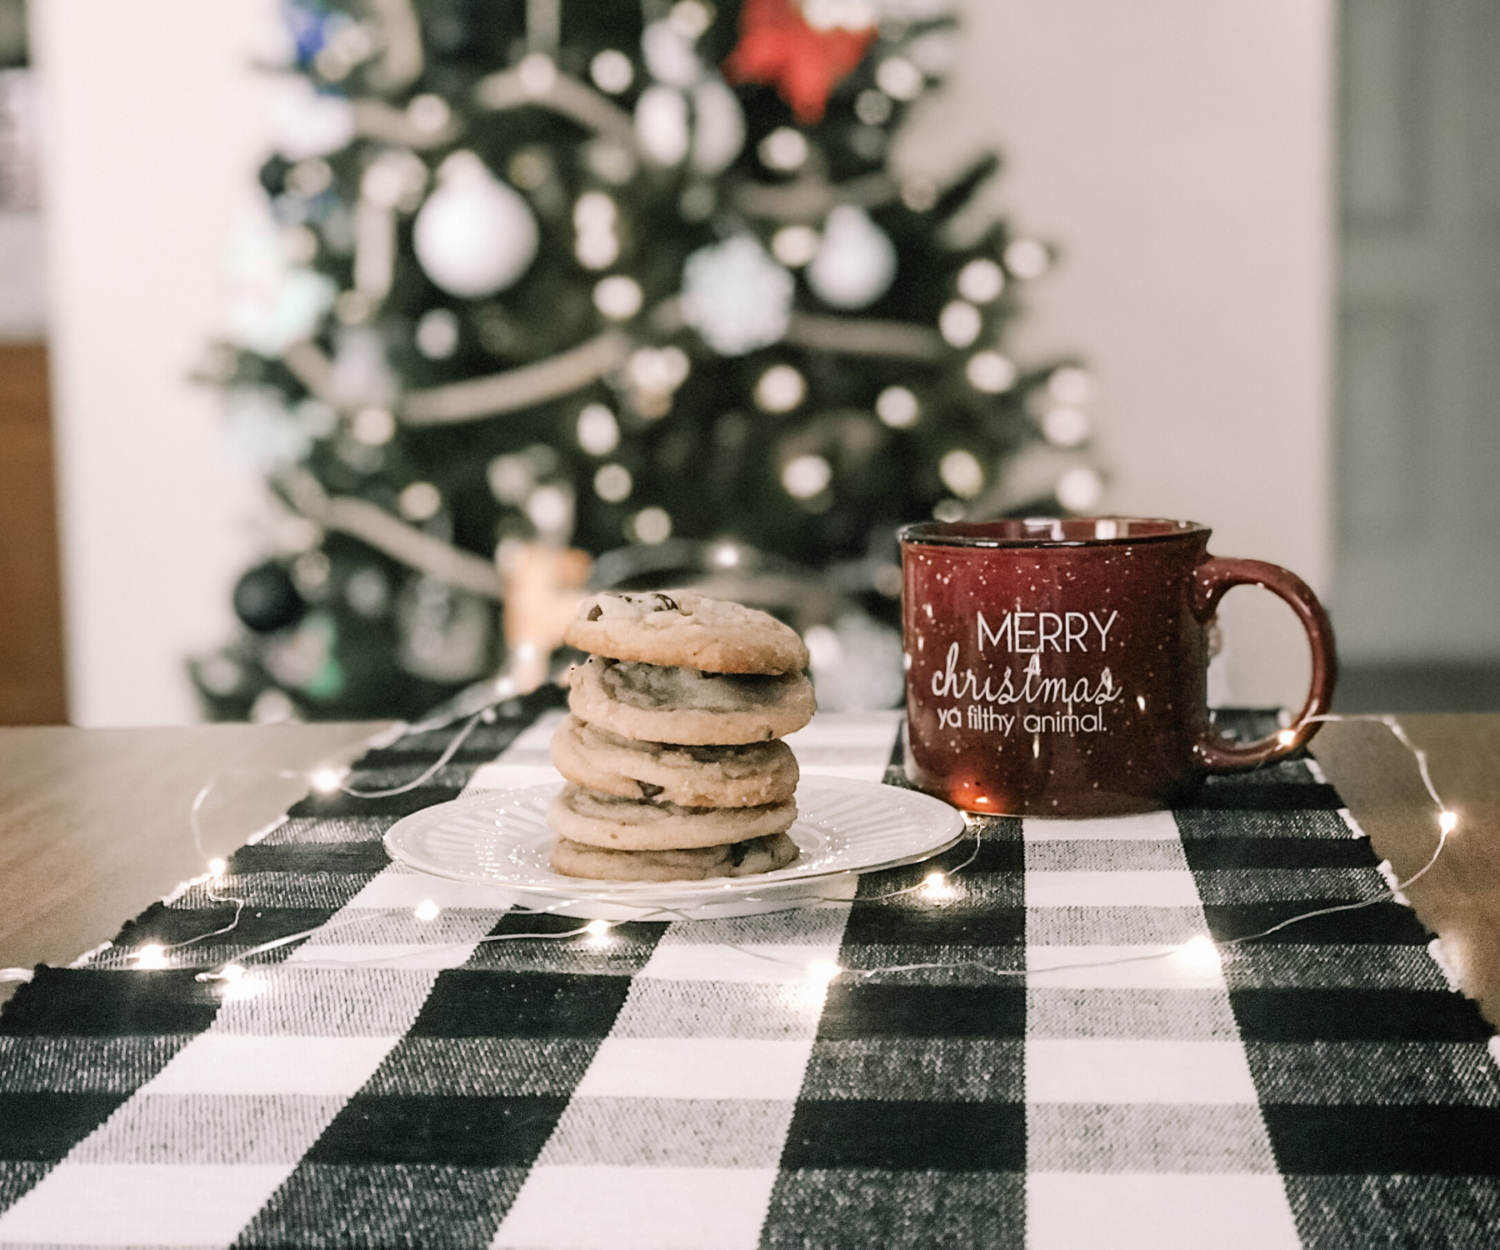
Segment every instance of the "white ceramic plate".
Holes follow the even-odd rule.
[[[633,914],[648,908],[693,909],[714,903],[716,915],[739,897],[805,892],[810,881],[826,887],[829,878],[917,862],[949,848],[965,833],[960,812],[935,798],[909,790],[848,779],[806,775],[797,788],[798,819],[789,832],[802,854],[787,868],[750,877],[672,883],[592,881],[563,876],[550,870],[549,859],[556,838],[545,822],[545,808],[561,783],[483,792],[416,812],[397,822],[385,835],[384,846],[394,859],[420,871],[465,882],[491,885],[526,897],[516,900],[534,908],[545,900],[565,905],[546,907],[555,912],[578,900],[622,904]]]

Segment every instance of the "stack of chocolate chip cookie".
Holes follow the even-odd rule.
[[[762,611],[684,591],[597,594],[584,601],[564,640],[591,654],[571,671],[570,713],[552,739],[552,761],[568,782],[548,806],[547,821],[560,838],[551,860],[554,871],[574,877],[651,881],[691,880],[766,872],[793,862],[799,850],[787,833],[797,815],[793,794],[800,774],[792,751],[779,739],[807,724],[815,708],[813,689],[803,672],[809,656],[797,633]]]

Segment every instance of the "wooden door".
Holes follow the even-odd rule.
[[[1341,652],[1352,661],[1500,660],[1500,4],[1492,0],[1344,0],[1341,6],[1340,333],[1336,441],[1337,554],[1332,606]]]
[[[46,350],[40,345],[0,345],[0,725],[62,723],[66,718],[58,555]]]

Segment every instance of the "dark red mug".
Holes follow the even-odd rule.
[[[1302,746],[1319,727],[1308,719],[1328,710],[1337,673],[1332,631],[1325,611],[1305,582],[1285,569],[1260,561],[1211,557],[1206,550],[1211,530],[1190,522],[1129,517],[916,524],[902,530],[904,645],[907,669],[906,773],[913,785],[974,812],[1069,816],[1119,814],[1158,809],[1184,797],[1206,773],[1243,771],[1276,761]],[[1263,586],[1290,604],[1306,630],[1313,658],[1308,697],[1291,730],[1249,744],[1234,744],[1213,730],[1206,702],[1209,625],[1226,590],[1244,584]]]

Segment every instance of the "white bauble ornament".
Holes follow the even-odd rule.
[[[270,119],[274,145],[281,154],[293,162],[326,155],[342,150],[354,139],[356,129],[353,106],[344,96],[318,93],[307,80],[299,76],[277,75],[272,89]]]
[[[714,76],[698,84],[691,93],[694,117],[692,141],[692,165],[697,172],[706,176],[715,176],[732,164],[743,147],[745,139],[745,125],[743,113],[736,94],[720,79]]]
[[[672,87],[657,85],[646,89],[639,98],[635,112],[635,129],[638,145],[650,160],[663,166],[676,166],[687,156],[691,143],[688,103],[682,92]]]
[[[701,175],[716,176],[737,158],[745,140],[744,118],[736,95],[718,78],[710,78],[694,86],[689,95],[673,87],[656,85],[643,92],[635,109],[635,128],[638,145],[650,160],[662,166],[677,166],[691,154],[692,167]]]
[[[739,234],[719,244],[700,249],[689,256],[684,266],[681,302],[682,317],[712,349],[725,356],[739,356],[781,340],[788,328],[795,286],[790,273],[775,262],[752,236]]]
[[[869,0],[804,0],[800,6],[804,21],[815,30],[824,31],[833,30],[864,31],[878,23],[880,15],[878,6]]]
[[[642,51],[648,70],[658,82],[677,87],[686,87],[696,81],[703,71],[703,65],[690,40],[668,20],[661,20],[647,25],[642,35]]]
[[[439,187],[427,198],[414,221],[413,246],[424,273],[440,288],[452,295],[470,299],[490,295],[509,287],[523,275],[534,259],[540,242],[537,224],[528,202],[510,186],[494,177],[476,154],[462,150],[449,157],[438,170]]]
[[[860,309],[872,304],[889,289],[895,277],[897,264],[896,251],[890,239],[861,208],[840,204],[831,210],[826,220],[821,246],[806,270],[807,280],[814,293],[827,304],[843,309]]]

